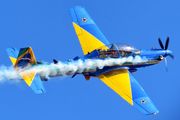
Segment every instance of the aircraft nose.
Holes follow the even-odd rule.
[[[173,56],[172,51],[168,50],[166,50],[166,55],[164,56],[170,56],[173,60],[174,58],[174,54]]]
[[[169,54],[167,55],[172,54],[172,51],[168,50],[166,50],[166,54]]]

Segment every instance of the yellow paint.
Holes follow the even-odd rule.
[[[30,65],[33,65],[36,61],[34,54],[31,47],[30,47],[20,56],[19,56],[17,60],[15,61],[17,61],[14,66],[16,69],[18,64],[18,62],[19,60],[24,57],[25,54],[29,53],[31,56],[30,63],[29,61]],[[17,70],[18,70],[19,69],[17,69]]]
[[[130,104],[133,105],[132,97],[131,88],[130,80],[128,70],[126,69],[122,69],[120,70],[116,70],[103,74],[97,77],[100,79],[107,85],[112,89],[124,99]]]
[[[19,73],[20,75],[28,85],[29,86],[30,86],[36,74],[35,72],[26,71],[24,72]]]
[[[73,21],[73,25],[77,35],[79,39],[79,41],[81,45],[84,55],[88,54],[88,52],[91,52],[96,49],[100,47],[105,46],[105,44],[104,44],[99,40],[91,34],[85,30],[75,23]]]
[[[10,57],[11,62],[12,60],[13,65],[15,65],[17,59],[16,59],[12,57]]]

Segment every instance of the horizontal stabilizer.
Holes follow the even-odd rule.
[[[28,85],[29,86],[30,86],[33,91],[37,94],[41,93],[45,93],[45,90],[42,82],[38,74],[28,71],[24,71],[26,72],[21,72],[19,73],[20,75]]]
[[[40,75],[36,75],[32,83],[31,82],[31,86],[30,86],[33,91],[37,94],[44,93],[46,92],[43,85],[41,80],[39,76]]]
[[[19,52],[16,48],[10,47],[12,48],[7,48],[6,50],[8,54],[11,61],[12,61],[13,65],[15,65]]]
[[[13,48],[7,48],[6,50],[14,66],[15,70],[19,72],[19,74],[22,78],[31,88],[36,94],[43,93],[45,93],[45,90],[43,85],[41,79],[37,73],[37,70],[36,72],[29,69],[28,68],[33,65],[37,63],[33,52],[31,47],[27,47],[25,48],[21,48],[19,52],[17,49]],[[42,80],[46,80],[48,79],[44,79]]]

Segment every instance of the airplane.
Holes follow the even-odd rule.
[[[10,59],[14,65],[14,69],[19,75],[20,79],[23,79],[34,92],[38,94],[46,92],[44,87],[41,81],[47,81],[51,77],[61,76],[66,75],[73,75],[72,78],[78,74],[82,74],[87,81],[92,77],[96,77],[98,78],[113,90],[131,105],[135,107],[139,110],[146,115],[153,115],[158,113],[158,110],[146,93],[137,81],[132,74],[136,72],[138,68],[154,65],[161,62],[165,57],[165,62],[167,67],[167,62],[166,57],[169,56],[172,58],[174,58],[172,51],[168,50],[169,41],[169,37],[167,37],[165,48],[162,43],[160,38],[158,39],[161,49],[152,48],[150,49],[138,49],[130,45],[122,44],[111,44],[106,38],[95,23],[88,13],[82,6],[77,6],[69,9],[72,19],[72,23],[73,25],[83,51],[84,55],[80,57],[78,56],[71,60],[60,62],[54,59],[53,58],[54,63],[45,63],[36,61],[34,54],[31,47],[21,48],[20,51],[13,47],[6,49]],[[102,63],[106,60],[114,60],[118,61],[123,59],[128,61],[121,63],[116,62],[115,64],[104,64],[103,68],[96,67],[96,69],[87,69],[88,66],[83,66],[84,68],[83,70],[77,69],[76,71],[68,70],[69,65],[74,63],[90,61],[92,62]],[[130,57],[134,59],[139,56],[141,58],[145,58],[147,59],[137,62],[127,60]],[[67,67],[58,67],[62,64]],[[65,74],[63,69],[67,70]]]

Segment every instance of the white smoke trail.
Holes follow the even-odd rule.
[[[32,67],[29,69],[28,69],[29,71],[38,72],[38,74],[39,74],[48,78],[48,76],[54,76],[57,74],[64,76],[71,74],[78,73],[96,71],[98,67],[98,69],[102,69],[106,66],[114,66],[118,65],[119,66],[125,63],[126,62],[130,62],[134,64],[135,65],[139,63],[145,62],[149,61],[145,58],[142,58],[139,56],[134,57],[134,59],[132,56],[125,58],[108,58],[104,60],[96,59],[88,59],[84,61],[80,59],[76,61],[66,62],[58,62],[58,64],[43,64]],[[18,73],[15,71],[14,70],[12,66],[11,67],[1,66],[0,69],[0,82],[6,81],[11,79],[15,80],[17,79],[21,79]]]
[[[0,83],[11,80],[15,78],[17,79],[13,80],[17,82],[20,80],[17,80],[21,78],[20,77],[16,71],[14,71],[14,67],[13,66],[7,67],[3,65],[1,66],[0,67]]]
[[[86,72],[89,72],[96,71],[98,67],[98,69],[102,69],[106,66],[119,66],[127,62],[133,63],[133,65],[135,65],[139,63],[145,62],[149,61],[145,58],[142,58],[139,56],[134,57],[134,59],[132,56],[125,58],[108,58],[104,60],[96,59],[88,59],[84,61],[80,59],[76,61],[72,61],[67,63],[59,62],[57,63],[59,64],[55,64],[47,66],[48,65],[42,66],[37,66],[32,69],[39,71],[42,69],[48,69],[40,73],[42,75],[48,77],[50,75],[52,76],[58,74],[64,76],[71,74]]]

